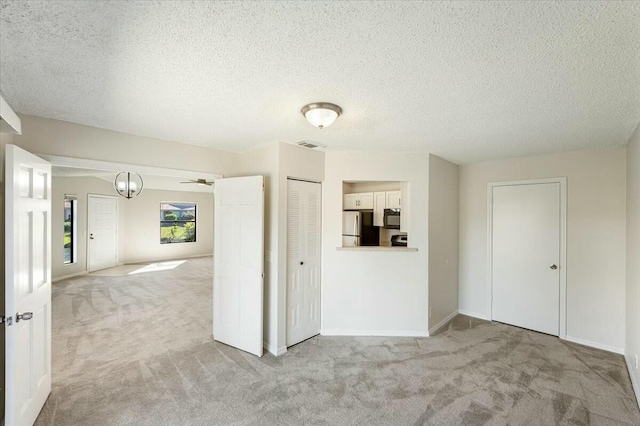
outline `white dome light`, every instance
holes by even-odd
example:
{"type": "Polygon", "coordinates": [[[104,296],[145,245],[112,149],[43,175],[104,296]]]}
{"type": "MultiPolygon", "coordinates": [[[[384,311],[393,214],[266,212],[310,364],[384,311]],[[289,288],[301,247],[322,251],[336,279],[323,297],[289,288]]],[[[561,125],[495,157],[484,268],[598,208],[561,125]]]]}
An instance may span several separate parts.
{"type": "Polygon", "coordinates": [[[342,109],[337,105],[330,103],[318,102],[309,104],[303,107],[301,111],[307,120],[313,125],[321,129],[330,125],[341,115],[342,109]]]}

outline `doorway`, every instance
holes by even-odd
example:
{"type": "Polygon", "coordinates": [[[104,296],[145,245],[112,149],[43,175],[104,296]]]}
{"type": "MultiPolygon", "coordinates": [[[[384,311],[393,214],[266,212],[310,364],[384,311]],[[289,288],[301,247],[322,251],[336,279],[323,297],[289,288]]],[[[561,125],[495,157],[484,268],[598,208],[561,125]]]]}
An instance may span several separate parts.
{"type": "Polygon", "coordinates": [[[287,241],[287,346],[291,346],[316,335],[320,334],[320,309],[321,209],[321,183],[288,179],[287,241]]]}
{"type": "Polygon", "coordinates": [[[88,197],[88,245],[87,267],[89,272],[92,272],[117,266],[118,260],[118,201],[116,197],[90,194],[88,197]]]}
{"type": "Polygon", "coordinates": [[[488,187],[488,207],[489,251],[488,262],[490,294],[489,306],[492,320],[565,338],[566,330],[566,178],[555,178],[512,182],[490,183],[488,187]]]}

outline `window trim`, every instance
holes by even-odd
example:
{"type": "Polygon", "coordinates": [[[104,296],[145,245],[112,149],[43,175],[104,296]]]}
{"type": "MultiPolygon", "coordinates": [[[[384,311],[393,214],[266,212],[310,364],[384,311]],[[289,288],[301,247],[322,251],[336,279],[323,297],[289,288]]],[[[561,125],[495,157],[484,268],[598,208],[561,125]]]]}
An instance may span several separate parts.
{"type": "Polygon", "coordinates": [[[63,266],[70,266],[78,264],[77,244],[78,238],[77,233],[78,223],[78,200],[76,195],[70,194],[64,194],[63,211],[67,209],[64,205],[67,201],[71,201],[71,226],[70,231],[71,235],[70,246],[70,261],[66,262],[64,259],[64,224],[65,220],[63,220],[63,266]]]}
{"type": "Polygon", "coordinates": [[[160,218],[159,223],[160,241],[160,245],[167,245],[189,243],[197,243],[197,230],[199,226],[199,219],[198,221],[199,211],[198,202],[192,201],[160,201],[160,218]],[[166,222],[167,223],[174,223],[181,222],[186,223],[193,222],[195,227],[194,233],[194,237],[193,241],[174,241],[162,242],[162,224],[166,222]],[[193,220],[183,221],[166,221],[162,220],[163,215],[162,212],[164,211],[162,207],[165,204],[193,204],[195,208],[195,216],[193,220]]]}

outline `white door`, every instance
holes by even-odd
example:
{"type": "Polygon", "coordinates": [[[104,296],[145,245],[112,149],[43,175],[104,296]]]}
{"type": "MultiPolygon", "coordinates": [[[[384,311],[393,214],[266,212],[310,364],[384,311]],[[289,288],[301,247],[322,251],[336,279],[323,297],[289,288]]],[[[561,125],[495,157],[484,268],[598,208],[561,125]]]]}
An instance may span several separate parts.
{"type": "Polygon", "coordinates": [[[5,227],[6,275],[5,295],[7,323],[6,328],[6,355],[5,424],[13,426],[31,426],[35,421],[51,390],[51,167],[49,163],[13,145],[6,145],[6,218],[5,227]]]}
{"type": "Polygon", "coordinates": [[[559,336],[560,296],[560,250],[560,183],[543,183],[493,187],[492,252],[492,272],[493,288],[492,319],[498,321],[537,331],[559,336]]]}
{"type": "Polygon", "coordinates": [[[118,236],[117,223],[118,225],[117,201],[116,197],[96,195],[88,195],[88,225],[89,239],[88,243],[89,257],[88,270],[91,272],[117,266],[118,236]]]}
{"type": "Polygon", "coordinates": [[[293,345],[316,335],[320,333],[320,262],[321,240],[321,185],[316,183],[288,180],[288,202],[287,247],[288,253],[287,270],[287,346],[293,345]]]}
{"type": "Polygon", "coordinates": [[[239,178],[219,179],[215,181],[214,201],[215,205],[214,220],[214,271],[213,294],[213,339],[258,356],[263,355],[263,318],[264,196],[263,175],[239,178]]]}

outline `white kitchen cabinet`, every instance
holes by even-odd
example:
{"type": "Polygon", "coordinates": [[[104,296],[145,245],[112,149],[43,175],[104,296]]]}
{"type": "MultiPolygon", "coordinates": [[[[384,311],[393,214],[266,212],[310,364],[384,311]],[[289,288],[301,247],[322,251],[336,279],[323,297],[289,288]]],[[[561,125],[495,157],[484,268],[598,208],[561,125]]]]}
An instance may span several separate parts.
{"type": "Polygon", "coordinates": [[[357,210],[358,206],[359,194],[344,194],[343,199],[343,210],[357,210]]]}
{"type": "Polygon", "coordinates": [[[370,192],[366,193],[359,193],[359,203],[358,205],[359,209],[374,209],[374,194],[373,192],[370,192]]]}
{"type": "Polygon", "coordinates": [[[384,210],[386,207],[386,192],[374,192],[374,226],[383,227],[384,225],[384,210]]]}
{"type": "Polygon", "coordinates": [[[386,208],[391,209],[400,209],[402,208],[401,204],[402,192],[400,191],[387,191],[386,194],[386,208]]]}
{"type": "Polygon", "coordinates": [[[399,200],[399,204],[401,204],[401,218],[400,231],[408,233],[410,232],[410,195],[409,197],[410,189],[410,182],[403,182],[401,186],[401,197],[399,200]]]}
{"type": "Polygon", "coordinates": [[[343,199],[343,210],[367,210],[374,209],[374,192],[369,192],[367,193],[362,193],[344,194],[343,199]]]}

